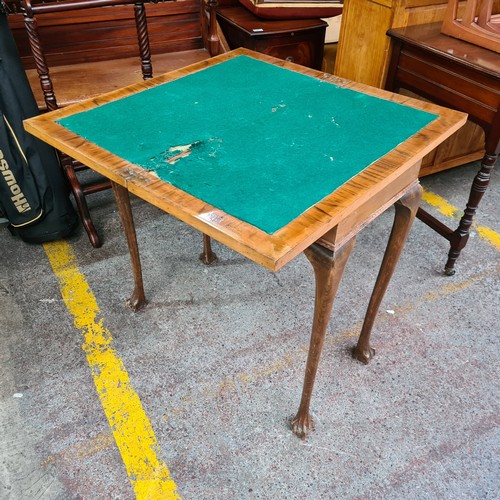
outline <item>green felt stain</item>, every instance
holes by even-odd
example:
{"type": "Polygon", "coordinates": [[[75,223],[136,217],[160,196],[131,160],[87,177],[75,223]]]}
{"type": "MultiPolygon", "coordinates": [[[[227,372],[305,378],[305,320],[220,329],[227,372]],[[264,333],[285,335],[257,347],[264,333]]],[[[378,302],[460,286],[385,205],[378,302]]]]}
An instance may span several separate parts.
{"type": "Polygon", "coordinates": [[[240,56],[179,79],[142,92],[60,120],[61,125],[118,156],[146,169],[155,171],[160,178],[210,204],[271,234],[281,228],[371,164],[434,120],[436,115],[339,87],[329,83],[244,56],[240,56]]]}

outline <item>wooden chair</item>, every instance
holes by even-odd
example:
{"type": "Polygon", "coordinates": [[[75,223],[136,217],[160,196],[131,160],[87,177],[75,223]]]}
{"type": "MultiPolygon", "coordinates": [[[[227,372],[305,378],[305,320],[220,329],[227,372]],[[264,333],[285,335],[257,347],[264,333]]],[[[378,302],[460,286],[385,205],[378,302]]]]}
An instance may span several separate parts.
{"type": "MultiPolygon", "coordinates": [[[[224,51],[223,45],[220,41],[215,12],[217,0],[202,0],[198,13],[199,37],[195,36],[187,43],[165,35],[164,11],[179,2],[158,2],[152,3],[148,0],[67,0],[45,3],[33,3],[29,0],[21,0],[21,9],[30,50],[34,63],[34,68],[30,69],[28,64],[27,74],[41,110],[53,110],[66,105],[99,95],[153,76],[153,61],[156,75],[208,58],[224,51]],[[150,15],[157,22],[151,34],[147,21],[150,15]]],[[[60,161],[75,199],[80,217],[93,247],[100,247],[102,243],[92,221],[86,199],[87,195],[101,191],[110,187],[110,183],[101,179],[84,182],[81,173],[85,167],[66,155],[60,154],[60,161]]],[[[22,55],[22,40],[18,43],[22,55]]]]}
{"type": "Polygon", "coordinates": [[[459,0],[449,0],[442,26],[441,32],[493,51],[500,52],[500,14],[493,14],[494,4],[493,0],[466,0],[465,9],[462,16],[459,15],[459,0]]]}

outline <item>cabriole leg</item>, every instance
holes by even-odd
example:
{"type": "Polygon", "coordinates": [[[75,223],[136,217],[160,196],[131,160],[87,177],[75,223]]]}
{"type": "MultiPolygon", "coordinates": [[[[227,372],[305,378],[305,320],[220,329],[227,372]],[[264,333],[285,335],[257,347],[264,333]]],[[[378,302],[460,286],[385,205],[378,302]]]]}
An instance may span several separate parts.
{"type": "Polygon", "coordinates": [[[130,202],[128,190],[114,182],[111,182],[118,208],[127,241],[132,265],[134,280],[134,290],[131,297],[127,300],[127,304],[133,311],[137,311],[143,307],[146,303],[143,285],[142,272],[136,234],[130,202]]]}
{"type": "Polygon", "coordinates": [[[331,314],[334,300],[344,268],[355,242],[354,237],[335,253],[315,243],[305,250],[305,254],[313,266],[316,282],[316,292],[313,325],[307,362],[302,397],[298,412],[291,424],[292,431],[300,438],[305,438],[314,428],[314,423],[309,410],[312,393],[319,361],[324,342],[326,330],[331,314]]]}
{"type": "Polygon", "coordinates": [[[375,351],[370,345],[370,337],[375,318],[402,251],[413,222],[422,197],[422,189],[420,184],[416,184],[401,197],[395,204],[395,217],[391,233],[380,269],[368,307],[363,325],[357,345],[353,351],[353,357],[367,365],[374,355],[375,351]]]}

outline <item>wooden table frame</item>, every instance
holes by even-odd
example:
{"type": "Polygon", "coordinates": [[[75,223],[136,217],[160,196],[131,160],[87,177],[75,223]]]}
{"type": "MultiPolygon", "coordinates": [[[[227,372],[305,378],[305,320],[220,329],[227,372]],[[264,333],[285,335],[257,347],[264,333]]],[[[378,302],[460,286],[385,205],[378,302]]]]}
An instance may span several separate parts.
{"type": "Polygon", "coordinates": [[[458,112],[337,78],[324,73],[243,49],[238,49],[231,52],[85,102],[27,120],[24,125],[28,131],[57,148],[71,155],[111,180],[125,231],[131,256],[135,287],[129,304],[135,311],[145,304],[141,267],[129,195],[134,194],[185,222],[259,264],[273,271],[279,269],[303,251],[313,266],[316,280],[316,296],[314,318],[302,398],[298,413],[292,423],[292,432],[304,438],[314,427],[309,407],[318,364],[335,296],[345,264],[354,245],[356,234],[391,205],[396,204],[395,221],[388,245],[368,308],[361,334],[353,356],[367,364],[375,352],[370,345],[370,334],[377,311],[395,268],[417,210],[421,196],[418,174],[422,157],[428,153],[465,123],[466,116],[458,112]],[[103,104],[178,78],[240,55],[245,55],[362,92],[437,114],[438,118],[278,231],[273,234],[268,234],[160,180],[157,176],[102,149],[59,125],[56,120],[103,104]]]}
{"type": "Polygon", "coordinates": [[[419,209],[416,216],[450,242],[450,248],[444,273],[452,276],[455,272],[455,263],[469,238],[469,231],[480,202],[487,188],[500,148],[500,55],[494,52],[441,33],[441,23],[429,24],[389,30],[388,34],[392,42],[392,52],[385,89],[396,92],[404,88],[441,105],[447,106],[468,113],[470,120],[482,127],[485,133],[485,152],[480,169],[473,181],[464,213],[456,229],[451,229],[423,209],[419,209]]]}

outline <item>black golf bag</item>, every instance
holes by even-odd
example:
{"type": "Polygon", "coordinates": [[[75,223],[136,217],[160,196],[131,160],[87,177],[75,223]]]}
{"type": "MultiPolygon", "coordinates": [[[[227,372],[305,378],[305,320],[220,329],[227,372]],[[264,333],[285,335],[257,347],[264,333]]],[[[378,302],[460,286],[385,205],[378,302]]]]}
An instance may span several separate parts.
{"type": "Polygon", "coordinates": [[[9,221],[9,230],[27,242],[38,243],[63,238],[70,234],[78,223],[77,215],[69,199],[69,192],[54,149],[26,132],[23,127],[22,121],[39,113],[35,100],[19,57],[15,43],[7,22],[7,17],[0,4],[0,215],[9,221]]]}

